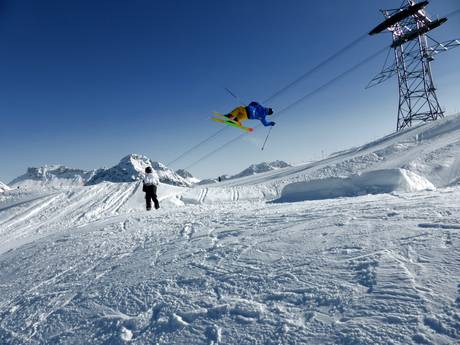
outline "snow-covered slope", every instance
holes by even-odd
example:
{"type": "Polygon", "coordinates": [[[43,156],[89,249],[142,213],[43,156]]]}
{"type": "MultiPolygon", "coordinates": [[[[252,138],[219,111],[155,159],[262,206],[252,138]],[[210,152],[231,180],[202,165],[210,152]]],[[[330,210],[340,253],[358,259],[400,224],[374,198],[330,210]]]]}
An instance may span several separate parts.
{"type": "Polygon", "coordinates": [[[96,171],[93,177],[88,181],[87,185],[93,185],[104,181],[109,182],[130,182],[138,180],[143,176],[146,166],[152,166],[154,174],[158,175],[160,182],[167,184],[179,186],[189,186],[192,184],[184,178],[180,176],[175,172],[159,162],[152,161],[144,155],[131,154],[121,159],[121,160],[118,164],[108,169],[100,169],[96,171]]]}
{"type": "MultiPolygon", "coordinates": [[[[0,201],[0,253],[15,247],[20,243],[26,243],[36,238],[40,238],[56,231],[70,227],[76,227],[122,214],[126,214],[145,210],[145,200],[140,181],[127,183],[123,182],[114,183],[104,182],[90,186],[75,186],[62,189],[49,188],[33,189],[15,189],[1,194],[0,201]]],[[[161,183],[158,187],[158,192],[161,208],[174,209],[184,204],[177,198],[186,188],[161,183]]]]}
{"type": "Polygon", "coordinates": [[[5,184],[0,181],[0,193],[10,190],[11,188],[9,187],[5,184]]]}
{"type": "Polygon", "coordinates": [[[137,211],[126,213],[127,201],[142,204],[142,193],[134,188],[136,183],[102,183],[95,186],[81,187],[73,193],[63,193],[0,201],[0,332],[0,344],[146,344],[325,344],[392,345],[457,344],[460,340],[460,267],[460,188],[404,194],[388,194],[295,203],[271,204],[241,201],[225,204],[190,206],[176,208],[161,201],[162,208],[155,212],[137,211]]]}
{"type": "Polygon", "coordinates": [[[161,183],[158,189],[161,209],[147,212],[140,182],[101,183],[90,186],[35,190],[14,189],[0,194],[0,344],[201,344],[224,345],[255,344],[422,345],[460,344],[460,194],[458,160],[460,149],[460,120],[457,116],[389,136],[373,143],[339,153],[323,161],[278,170],[191,189],[161,183]]]}
{"type": "Polygon", "coordinates": [[[60,187],[79,186],[84,185],[87,180],[90,179],[94,172],[71,168],[61,165],[46,165],[42,167],[30,167],[25,174],[18,177],[9,183],[12,186],[18,186],[28,188],[41,188],[45,186],[52,187],[60,187]]]}
{"type": "Polygon", "coordinates": [[[409,129],[403,132],[395,133],[366,145],[337,153],[326,159],[316,162],[272,171],[242,178],[228,180],[217,185],[197,186],[183,195],[184,202],[193,203],[201,203],[234,200],[269,200],[278,199],[282,196],[283,190],[286,186],[288,191],[300,187],[305,193],[296,195],[296,200],[310,200],[315,198],[315,191],[306,193],[315,185],[323,184],[322,180],[327,179],[345,185],[353,178],[354,184],[354,191],[348,191],[339,196],[358,195],[364,193],[376,193],[403,190],[411,191],[412,182],[408,183],[407,178],[426,181],[420,185],[442,187],[457,184],[460,178],[460,115],[453,115],[440,120],[409,129]],[[380,183],[386,187],[374,190],[358,184],[366,180],[358,178],[359,174],[374,172],[381,179],[390,179],[380,183]],[[399,186],[394,184],[395,178],[400,182],[399,186]],[[388,170],[394,173],[387,174],[388,170]]]}

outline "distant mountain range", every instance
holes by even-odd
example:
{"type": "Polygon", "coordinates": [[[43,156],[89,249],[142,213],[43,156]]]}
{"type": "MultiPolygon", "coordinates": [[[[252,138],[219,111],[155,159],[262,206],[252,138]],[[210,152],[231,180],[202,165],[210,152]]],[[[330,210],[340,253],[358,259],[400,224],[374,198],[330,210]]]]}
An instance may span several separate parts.
{"type": "Polygon", "coordinates": [[[87,171],[79,169],[70,168],[62,165],[46,165],[42,167],[31,167],[27,169],[26,173],[13,180],[8,184],[11,186],[22,186],[26,187],[43,186],[64,187],[62,186],[84,185],[87,181],[91,179],[94,174],[94,171],[87,171]]]}
{"type": "MultiPolygon", "coordinates": [[[[152,167],[153,173],[157,175],[161,183],[177,186],[190,187],[195,184],[205,184],[218,182],[219,178],[202,180],[195,177],[189,172],[183,169],[175,171],[170,169],[160,162],[150,160],[148,157],[136,154],[131,154],[122,158],[119,163],[109,168],[103,168],[92,170],[86,170],[71,168],[61,165],[46,165],[42,167],[31,167],[27,169],[26,173],[18,177],[9,183],[10,186],[36,187],[44,186],[59,187],[85,185],[94,185],[105,181],[117,183],[124,182],[131,182],[141,179],[147,166],[152,167]]],[[[225,175],[220,176],[221,181],[250,176],[261,173],[290,166],[287,162],[277,160],[269,163],[265,162],[252,165],[239,173],[231,176],[225,175]]],[[[5,185],[0,183],[0,191],[10,189],[5,185]]]]}
{"type": "Polygon", "coordinates": [[[180,170],[178,174],[159,162],[152,161],[146,156],[135,154],[130,154],[120,160],[118,164],[110,168],[102,168],[88,171],[80,169],[71,168],[61,165],[52,165],[40,167],[34,167],[28,168],[27,172],[9,183],[13,186],[49,186],[56,187],[82,185],[94,185],[105,181],[110,182],[131,182],[141,179],[147,166],[151,166],[154,174],[157,174],[160,182],[171,185],[189,187],[194,183],[200,181],[184,170],[180,170]]]}
{"type": "Polygon", "coordinates": [[[206,179],[199,182],[198,184],[202,185],[206,184],[215,183],[221,181],[223,181],[251,176],[262,173],[283,168],[290,167],[291,165],[281,160],[277,160],[272,162],[263,162],[258,164],[254,164],[245,169],[239,173],[234,175],[222,175],[214,179],[206,179]]]}

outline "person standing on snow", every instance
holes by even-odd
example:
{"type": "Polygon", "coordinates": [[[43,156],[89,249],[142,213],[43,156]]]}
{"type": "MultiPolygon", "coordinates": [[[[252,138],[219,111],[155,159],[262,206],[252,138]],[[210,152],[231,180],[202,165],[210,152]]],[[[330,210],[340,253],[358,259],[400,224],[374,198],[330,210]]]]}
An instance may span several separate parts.
{"type": "Polygon", "coordinates": [[[146,167],[145,169],[145,173],[146,173],[143,179],[143,192],[145,192],[146,205],[146,209],[147,211],[151,210],[151,201],[153,200],[155,208],[155,209],[159,209],[159,203],[158,201],[156,191],[157,193],[157,187],[159,183],[159,181],[157,177],[153,175],[151,167],[146,167]]]}
{"type": "Polygon", "coordinates": [[[241,121],[247,120],[249,119],[260,120],[264,126],[274,126],[275,122],[271,121],[267,121],[266,117],[273,114],[272,108],[268,108],[264,107],[258,103],[253,101],[247,107],[241,106],[236,108],[224,117],[228,117],[231,120],[238,122],[239,125],[242,125],[241,121]]]}

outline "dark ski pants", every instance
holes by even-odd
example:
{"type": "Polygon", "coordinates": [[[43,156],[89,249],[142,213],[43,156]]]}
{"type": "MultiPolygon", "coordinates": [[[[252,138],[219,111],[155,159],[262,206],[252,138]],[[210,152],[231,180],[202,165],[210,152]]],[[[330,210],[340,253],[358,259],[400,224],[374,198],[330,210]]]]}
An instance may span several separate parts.
{"type": "Polygon", "coordinates": [[[155,208],[156,209],[158,209],[159,208],[159,204],[156,193],[157,189],[157,187],[155,186],[149,186],[148,191],[147,189],[145,197],[146,201],[146,209],[149,210],[151,209],[151,201],[153,200],[155,208]]]}

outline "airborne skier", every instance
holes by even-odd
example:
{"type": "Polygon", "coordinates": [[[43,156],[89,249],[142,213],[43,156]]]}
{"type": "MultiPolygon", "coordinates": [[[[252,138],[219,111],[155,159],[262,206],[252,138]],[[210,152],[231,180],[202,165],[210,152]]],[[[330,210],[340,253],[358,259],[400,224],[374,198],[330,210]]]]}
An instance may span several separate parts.
{"type": "Polygon", "coordinates": [[[225,115],[222,115],[218,113],[213,114],[219,117],[210,118],[213,120],[218,122],[227,123],[227,124],[244,130],[248,132],[252,132],[254,128],[245,127],[241,122],[249,119],[260,120],[264,126],[274,126],[275,122],[271,121],[267,121],[266,117],[273,114],[272,108],[267,108],[263,106],[256,102],[252,102],[247,106],[240,106],[234,109],[229,113],[225,115]]]}
{"type": "Polygon", "coordinates": [[[253,101],[247,107],[241,106],[236,108],[226,115],[224,116],[237,122],[242,125],[241,121],[251,119],[260,120],[264,126],[274,126],[275,122],[271,121],[267,121],[266,117],[273,114],[272,108],[268,108],[264,107],[258,103],[253,101]]]}

